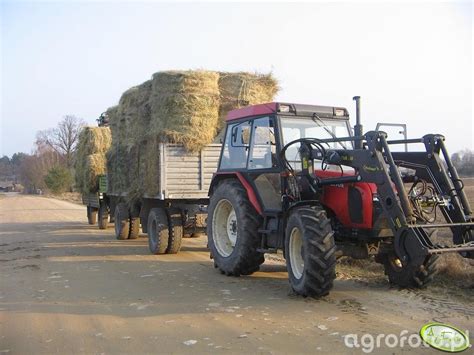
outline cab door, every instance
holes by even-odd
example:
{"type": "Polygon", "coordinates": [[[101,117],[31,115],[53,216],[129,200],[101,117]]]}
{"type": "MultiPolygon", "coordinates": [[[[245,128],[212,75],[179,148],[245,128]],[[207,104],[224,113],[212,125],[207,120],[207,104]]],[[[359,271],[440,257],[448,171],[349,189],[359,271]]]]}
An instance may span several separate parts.
{"type": "Polygon", "coordinates": [[[252,130],[247,168],[249,178],[255,189],[262,205],[264,211],[281,211],[281,184],[276,142],[275,121],[273,117],[265,116],[266,117],[257,118],[252,121],[252,130]]]}

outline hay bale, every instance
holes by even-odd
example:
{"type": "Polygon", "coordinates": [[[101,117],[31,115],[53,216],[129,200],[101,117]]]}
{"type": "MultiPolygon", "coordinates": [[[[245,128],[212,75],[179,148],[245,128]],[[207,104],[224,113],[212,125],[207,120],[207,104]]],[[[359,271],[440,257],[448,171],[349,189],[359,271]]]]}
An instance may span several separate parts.
{"type": "Polygon", "coordinates": [[[119,114],[119,106],[117,105],[107,109],[106,113],[109,119],[109,126],[111,131],[113,144],[119,144],[125,141],[126,133],[124,126],[124,122],[119,114]]]}
{"type": "Polygon", "coordinates": [[[184,144],[187,150],[196,151],[210,143],[216,134],[216,129],[218,121],[219,103],[219,89],[218,84],[219,74],[215,72],[201,71],[176,71],[160,72],[153,75],[152,88],[150,97],[151,105],[151,117],[150,134],[169,142],[184,144]]]}
{"type": "Polygon", "coordinates": [[[241,72],[235,73],[221,72],[219,80],[220,101],[219,116],[219,130],[224,126],[227,113],[232,110],[246,106],[270,102],[272,101],[279,90],[278,81],[270,74],[265,74],[241,72]]]}
{"type": "Polygon", "coordinates": [[[151,114],[150,101],[150,97],[152,86],[152,81],[149,80],[124,92],[120,99],[117,111],[117,116],[120,117],[117,127],[127,134],[122,137],[121,144],[132,146],[142,139],[145,134],[146,136],[150,122],[151,114]]]}
{"type": "Polygon", "coordinates": [[[154,196],[160,193],[159,185],[160,174],[159,159],[159,148],[160,140],[156,137],[150,137],[141,143],[140,148],[141,157],[139,169],[140,183],[143,189],[143,193],[154,196]]]}
{"type": "Polygon", "coordinates": [[[76,188],[83,193],[96,192],[98,188],[97,181],[97,177],[106,173],[106,163],[105,154],[111,146],[112,139],[111,130],[107,127],[84,127],[80,133],[76,152],[75,171],[76,188]]]}
{"type": "Polygon", "coordinates": [[[116,193],[127,192],[129,189],[129,184],[128,153],[126,147],[122,145],[117,144],[113,144],[109,150],[106,155],[107,168],[108,188],[108,192],[116,193]]]}
{"type": "Polygon", "coordinates": [[[110,129],[107,127],[95,127],[85,126],[81,131],[78,139],[77,154],[81,156],[86,156],[91,154],[104,153],[108,150],[110,146],[112,141],[112,137],[110,129]]]}
{"type": "Polygon", "coordinates": [[[98,177],[106,174],[106,159],[105,154],[101,153],[96,154],[91,154],[87,156],[86,168],[84,172],[85,176],[84,175],[84,180],[89,188],[90,191],[98,191],[98,177]]]}

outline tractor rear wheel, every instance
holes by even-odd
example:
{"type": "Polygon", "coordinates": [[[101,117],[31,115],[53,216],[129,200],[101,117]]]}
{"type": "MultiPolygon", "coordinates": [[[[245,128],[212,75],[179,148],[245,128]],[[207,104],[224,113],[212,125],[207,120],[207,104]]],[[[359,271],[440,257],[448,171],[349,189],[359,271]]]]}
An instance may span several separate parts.
{"type": "Polygon", "coordinates": [[[151,253],[156,255],[165,253],[168,247],[169,239],[169,224],[167,215],[164,208],[153,208],[149,213],[147,230],[149,246],[149,249],[151,253]]]}
{"type": "Polygon", "coordinates": [[[101,203],[98,212],[98,225],[99,229],[106,229],[108,225],[109,215],[108,209],[106,204],[105,203],[101,203]]]}
{"type": "Polygon", "coordinates": [[[129,212],[126,204],[120,203],[115,207],[114,217],[115,235],[118,240],[123,240],[128,239],[130,231],[130,225],[129,212]]]}
{"type": "Polygon", "coordinates": [[[223,274],[235,276],[248,275],[258,270],[260,266],[264,261],[264,254],[257,250],[260,244],[258,229],[261,224],[261,218],[252,205],[249,200],[246,191],[238,181],[234,180],[226,180],[218,185],[212,194],[208,210],[208,218],[207,227],[208,243],[215,265],[223,274]]]}
{"type": "Polygon", "coordinates": [[[383,261],[385,273],[388,277],[390,283],[405,288],[420,288],[426,286],[431,281],[438,271],[437,267],[438,255],[431,255],[427,256],[422,264],[411,262],[404,264],[398,259],[394,253],[384,255],[383,261]]]}
{"type": "Polygon", "coordinates": [[[93,225],[97,223],[97,209],[93,208],[94,207],[87,206],[87,213],[88,223],[89,225],[93,225]]]}
{"type": "Polygon", "coordinates": [[[322,208],[310,207],[302,207],[294,210],[290,215],[287,225],[285,237],[285,255],[290,284],[294,292],[305,297],[319,297],[327,295],[333,286],[333,282],[336,276],[335,272],[336,260],[336,249],[333,232],[330,219],[326,217],[326,213],[322,208]]]}
{"type": "Polygon", "coordinates": [[[128,239],[136,239],[139,237],[140,231],[140,218],[138,217],[130,217],[130,230],[129,234],[128,239]]]}

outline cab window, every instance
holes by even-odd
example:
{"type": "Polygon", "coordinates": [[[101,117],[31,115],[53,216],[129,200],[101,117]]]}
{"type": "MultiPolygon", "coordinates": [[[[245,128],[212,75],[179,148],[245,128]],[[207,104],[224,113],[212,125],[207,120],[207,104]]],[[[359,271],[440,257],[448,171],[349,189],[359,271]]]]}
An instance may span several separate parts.
{"type": "Polygon", "coordinates": [[[263,117],[254,120],[253,123],[252,139],[251,143],[249,164],[248,165],[248,169],[268,169],[276,166],[276,149],[275,132],[273,122],[269,117],[263,117]]]}
{"type": "Polygon", "coordinates": [[[224,146],[220,165],[220,169],[237,169],[246,168],[250,144],[251,125],[251,121],[247,121],[234,124],[228,125],[224,146]]]}

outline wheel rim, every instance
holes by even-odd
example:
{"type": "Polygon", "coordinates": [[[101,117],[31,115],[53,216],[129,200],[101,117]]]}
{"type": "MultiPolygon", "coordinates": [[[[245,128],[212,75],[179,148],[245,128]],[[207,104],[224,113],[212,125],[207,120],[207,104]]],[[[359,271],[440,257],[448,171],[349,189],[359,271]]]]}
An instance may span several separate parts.
{"type": "Polygon", "coordinates": [[[289,253],[291,270],[293,275],[296,279],[301,279],[303,275],[304,268],[303,247],[303,241],[300,229],[298,227],[294,227],[291,231],[290,235],[289,246],[289,253]]]}
{"type": "Polygon", "coordinates": [[[220,255],[227,257],[231,255],[237,242],[237,219],[235,211],[231,203],[227,199],[222,199],[217,204],[213,212],[212,227],[212,237],[217,250],[220,255]]]}

